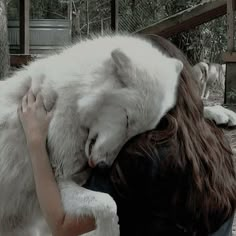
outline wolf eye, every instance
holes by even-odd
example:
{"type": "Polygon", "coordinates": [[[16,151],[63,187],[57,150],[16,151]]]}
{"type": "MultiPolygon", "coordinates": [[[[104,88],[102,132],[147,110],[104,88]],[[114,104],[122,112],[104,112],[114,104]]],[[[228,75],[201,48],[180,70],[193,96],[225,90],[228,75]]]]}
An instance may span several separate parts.
{"type": "Polygon", "coordinates": [[[91,154],[91,152],[94,145],[97,139],[98,135],[95,136],[95,137],[91,139],[89,146],[89,157],[91,154]]]}

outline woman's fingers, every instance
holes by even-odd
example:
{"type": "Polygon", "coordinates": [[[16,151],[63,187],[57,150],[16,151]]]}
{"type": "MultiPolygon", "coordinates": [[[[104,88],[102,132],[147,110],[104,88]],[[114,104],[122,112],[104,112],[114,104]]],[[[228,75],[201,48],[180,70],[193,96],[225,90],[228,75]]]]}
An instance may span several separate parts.
{"type": "Polygon", "coordinates": [[[44,108],[43,98],[41,94],[39,92],[36,97],[36,101],[35,101],[37,106],[40,107],[44,108]]]}
{"type": "Polygon", "coordinates": [[[35,102],[35,97],[31,89],[28,91],[28,104],[31,105],[35,102]]]}
{"type": "Polygon", "coordinates": [[[48,114],[48,112],[45,107],[44,104],[42,95],[39,93],[38,93],[36,97],[36,102],[35,100],[36,107],[42,111],[46,112],[44,113],[47,114],[48,114]]]}
{"type": "Polygon", "coordinates": [[[28,100],[27,102],[28,97],[26,93],[26,96],[25,94],[22,100],[21,108],[23,112],[26,111],[28,104],[28,100]]]}
{"type": "Polygon", "coordinates": [[[35,111],[37,110],[44,111],[46,115],[47,114],[49,119],[51,119],[53,112],[52,110],[48,112],[47,111],[45,108],[42,95],[39,92],[36,96],[36,98],[32,92],[32,90],[29,90],[27,94],[23,96],[22,102],[20,107],[21,109],[21,113],[27,111],[27,108],[30,108],[35,111]]]}
{"type": "Polygon", "coordinates": [[[51,111],[47,112],[47,116],[50,122],[51,118],[52,120],[54,110],[52,109],[51,111]]]}
{"type": "Polygon", "coordinates": [[[20,104],[17,109],[18,116],[21,118],[22,116],[22,106],[20,104]]]}

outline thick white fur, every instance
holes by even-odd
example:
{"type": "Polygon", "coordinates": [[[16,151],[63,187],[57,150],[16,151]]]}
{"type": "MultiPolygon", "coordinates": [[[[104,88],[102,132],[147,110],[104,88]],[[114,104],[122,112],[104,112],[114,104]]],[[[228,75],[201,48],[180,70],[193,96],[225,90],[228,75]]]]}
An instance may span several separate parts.
{"type": "Polygon", "coordinates": [[[123,144],[130,138],[135,135],[155,127],[160,119],[175,103],[179,72],[182,70],[182,63],[178,60],[167,57],[145,40],[132,36],[113,35],[83,41],[57,55],[53,55],[45,59],[37,60],[5,81],[0,82],[0,223],[0,236],[7,236],[32,235],[31,228],[41,217],[35,190],[32,171],[27,151],[25,138],[16,111],[24,95],[30,87],[36,95],[39,91],[43,95],[45,107],[50,110],[56,100],[54,115],[49,128],[48,143],[51,163],[58,181],[65,211],[76,216],[93,215],[97,218],[97,231],[92,235],[107,236],[114,236],[119,235],[119,230],[116,213],[116,204],[109,195],[84,189],[72,181],[73,177],[79,177],[81,186],[87,179],[89,173],[81,172],[89,160],[95,164],[103,161],[111,165],[123,144]]]}
{"type": "Polygon", "coordinates": [[[224,107],[219,105],[214,105],[216,106],[208,106],[204,107],[204,117],[213,121],[218,125],[221,125],[226,124],[230,127],[231,126],[236,126],[236,113],[224,107]]]}
{"type": "Polygon", "coordinates": [[[203,62],[200,62],[198,63],[193,66],[193,70],[195,75],[195,77],[201,88],[201,98],[205,98],[206,92],[207,78],[208,80],[209,67],[207,63],[203,62]]]}

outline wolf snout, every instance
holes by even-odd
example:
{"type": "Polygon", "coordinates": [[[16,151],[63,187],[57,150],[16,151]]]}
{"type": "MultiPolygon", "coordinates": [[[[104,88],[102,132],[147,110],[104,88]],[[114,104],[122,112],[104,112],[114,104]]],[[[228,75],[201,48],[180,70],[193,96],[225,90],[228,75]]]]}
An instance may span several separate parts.
{"type": "Polygon", "coordinates": [[[89,167],[94,168],[96,167],[96,163],[91,159],[89,159],[88,162],[89,167]]]}
{"type": "Polygon", "coordinates": [[[109,169],[110,166],[104,161],[98,162],[100,163],[96,163],[91,159],[88,160],[88,165],[92,168],[98,167],[97,168],[102,170],[103,168],[103,170],[108,169],[109,169]]]}
{"type": "Polygon", "coordinates": [[[98,163],[97,166],[99,169],[108,169],[109,167],[109,165],[104,161],[102,161],[98,163]]]}

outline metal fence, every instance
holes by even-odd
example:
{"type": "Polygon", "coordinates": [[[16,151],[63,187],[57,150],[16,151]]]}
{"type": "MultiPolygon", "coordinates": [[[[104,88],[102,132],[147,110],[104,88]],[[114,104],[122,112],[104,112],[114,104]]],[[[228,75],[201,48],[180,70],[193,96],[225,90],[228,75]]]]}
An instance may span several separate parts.
{"type": "MultiPolygon", "coordinates": [[[[117,16],[118,26],[118,30],[128,32],[134,32],[151,24],[155,23],[162,18],[165,17],[165,8],[163,4],[164,0],[154,0],[150,1],[142,0],[117,0],[118,4],[118,12],[117,16]]],[[[73,24],[75,34],[80,37],[87,36],[98,33],[103,34],[111,30],[111,14],[115,12],[111,8],[111,0],[90,0],[86,1],[81,1],[81,4],[73,5],[74,11],[77,15],[73,17],[73,24]]],[[[171,2],[173,0],[166,0],[165,3],[171,2]]]]}
{"type": "Polygon", "coordinates": [[[123,31],[134,32],[146,27],[156,22],[161,19],[162,16],[163,18],[163,7],[160,2],[161,1],[148,1],[138,0],[134,1],[126,0],[120,0],[119,3],[119,30],[123,31]]]}
{"type": "Polygon", "coordinates": [[[103,34],[111,29],[111,7],[110,0],[89,0],[87,1],[77,1],[75,4],[74,1],[72,5],[73,13],[73,35],[76,37],[84,37],[89,36],[95,34],[103,34]]]}
{"type": "MultiPolygon", "coordinates": [[[[62,48],[63,46],[68,45],[71,41],[71,28],[69,20],[58,19],[54,20],[50,19],[46,19],[44,20],[30,20],[30,54],[46,54],[52,51],[58,50],[62,48]]],[[[12,20],[8,22],[8,33],[10,48],[11,53],[18,53],[20,48],[19,31],[19,21],[14,21],[12,20]]]]}

